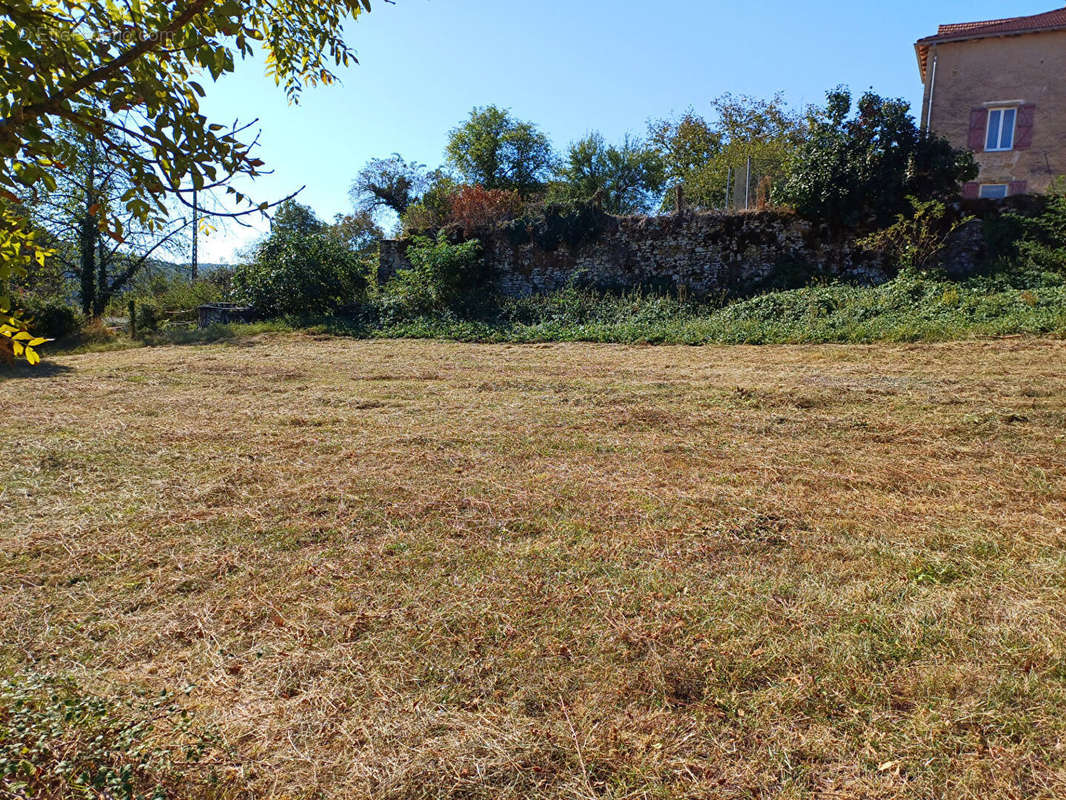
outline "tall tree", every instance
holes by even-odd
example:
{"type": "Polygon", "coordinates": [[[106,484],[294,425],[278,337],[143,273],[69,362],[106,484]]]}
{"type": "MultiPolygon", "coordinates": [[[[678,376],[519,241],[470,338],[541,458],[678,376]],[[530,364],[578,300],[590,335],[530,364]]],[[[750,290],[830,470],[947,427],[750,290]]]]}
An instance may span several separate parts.
{"type": "MultiPolygon", "coordinates": [[[[26,188],[55,188],[59,171],[75,156],[66,140],[55,132],[61,120],[100,142],[128,178],[131,188],[121,203],[145,226],[166,224],[168,197],[188,206],[190,192],[224,184],[232,175],[258,176],[262,166],[244,135],[249,126],[211,124],[200,111],[204,75],[214,79],[234,69],[236,58],[252,56],[258,43],[265,51],[268,72],[295,102],[304,87],[334,82],[333,68],[355,62],[343,35],[344,21],[370,8],[368,0],[132,0],[120,3],[79,0],[5,0],[0,6],[0,143],[0,195],[7,205],[0,209],[0,313],[10,310],[9,282],[13,272],[23,269],[28,260],[44,257],[13,205],[26,188]],[[129,149],[106,136],[117,129],[145,148],[129,149]]],[[[104,229],[121,239],[126,229],[112,210],[99,220],[104,229]]],[[[235,201],[256,205],[231,188],[235,201]]]]}
{"type": "MultiPolygon", "coordinates": [[[[57,177],[55,188],[50,190],[42,186],[27,194],[24,203],[34,224],[48,233],[55,259],[69,277],[74,278],[78,287],[83,313],[99,317],[113,297],[127,286],[151,259],[164,255],[178,256],[185,251],[193,224],[191,217],[176,215],[163,224],[146,226],[135,215],[123,209],[121,201],[131,189],[128,178],[110,159],[111,148],[104,147],[97,140],[64,125],[56,134],[69,138],[74,158],[57,177]],[[110,212],[124,229],[123,237],[106,236],[100,222],[110,212]]],[[[123,146],[136,148],[137,142],[126,142],[123,146]]]]}
{"type": "Polygon", "coordinates": [[[698,115],[691,109],[678,119],[653,121],[649,125],[648,142],[658,150],[663,162],[667,180],[672,185],[683,185],[692,174],[706,165],[720,152],[722,145],[721,136],[704,117],[698,115]]]}
{"type": "Polygon", "coordinates": [[[358,174],[351,188],[350,195],[357,210],[371,212],[381,209],[387,209],[402,217],[410,206],[418,201],[433,181],[433,176],[424,165],[417,162],[408,162],[399,154],[394,154],[388,158],[379,158],[370,160],[358,174]]]}
{"type": "Polygon", "coordinates": [[[326,227],[309,206],[300,204],[290,199],[281,203],[276,210],[271,221],[270,231],[272,236],[281,235],[303,236],[322,232],[326,227]]]}
{"type": "Polygon", "coordinates": [[[385,235],[384,231],[378,226],[370,212],[363,211],[353,214],[336,216],[333,224],[329,226],[326,232],[328,236],[344,245],[351,252],[361,256],[372,255],[385,235]]]}
{"type": "Polygon", "coordinates": [[[509,111],[492,106],[475,108],[467,121],[451,131],[446,149],[446,160],[466,182],[488,189],[514,190],[523,195],[528,195],[543,188],[553,171],[556,159],[550,140],[535,124],[515,119],[509,111]]]}
{"type": "Polygon", "coordinates": [[[588,200],[598,197],[607,213],[618,214],[646,213],[659,206],[665,179],[665,166],[663,157],[653,148],[627,137],[620,146],[608,145],[601,134],[593,133],[570,146],[559,172],[559,182],[552,193],[571,199],[588,200]]]}

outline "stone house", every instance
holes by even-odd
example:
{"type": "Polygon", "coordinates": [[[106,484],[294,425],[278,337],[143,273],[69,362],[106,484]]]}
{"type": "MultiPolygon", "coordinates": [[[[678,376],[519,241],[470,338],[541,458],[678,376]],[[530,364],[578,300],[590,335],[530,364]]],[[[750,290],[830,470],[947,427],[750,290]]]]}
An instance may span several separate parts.
{"type": "Polygon", "coordinates": [[[967,147],[974,152],[981,169],[978,180],[964,186],[964,196],[990,198],[1047,191],[1056,177],[1066,174],[1066,8],[1037,15],[979,22],[941,25],[937,34],[917,41],[916,46],[920,72],[925,88],[921,125],[947,138],[955,147],[967,147]]]}

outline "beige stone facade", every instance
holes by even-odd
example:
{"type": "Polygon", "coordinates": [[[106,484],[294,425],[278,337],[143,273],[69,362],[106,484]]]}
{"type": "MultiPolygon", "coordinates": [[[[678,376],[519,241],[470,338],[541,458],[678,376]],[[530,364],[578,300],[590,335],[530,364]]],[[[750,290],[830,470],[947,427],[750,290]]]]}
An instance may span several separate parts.
{"type": "Polygon", "coordinates": [[[1056,178],[1066,175],[1066,30],[1047,30],[1005,35],[980,35],[974,38],[931,37],[919,43],[919,57],[925,85],[922,124],[958,146],[973,149],[981,169],[979,179],[965,187],[966,195],[996,197],[1002,194],[1045,193],[1056,178]]]}

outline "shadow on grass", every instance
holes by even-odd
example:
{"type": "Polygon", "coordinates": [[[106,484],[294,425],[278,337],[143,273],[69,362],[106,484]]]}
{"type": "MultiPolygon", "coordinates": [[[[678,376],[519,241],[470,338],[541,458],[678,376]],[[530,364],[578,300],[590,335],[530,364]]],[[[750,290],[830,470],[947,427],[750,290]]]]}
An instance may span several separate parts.
{"type": "Polygon", "coordinates": [[[0,382],[13,379],[39,379],[52,378],[73,372],[73,367],[48,361],[44,360],[36,366],[31,366],[24,361],[20,361],[13,364],[5,364],[0,361],[0,382]]]}

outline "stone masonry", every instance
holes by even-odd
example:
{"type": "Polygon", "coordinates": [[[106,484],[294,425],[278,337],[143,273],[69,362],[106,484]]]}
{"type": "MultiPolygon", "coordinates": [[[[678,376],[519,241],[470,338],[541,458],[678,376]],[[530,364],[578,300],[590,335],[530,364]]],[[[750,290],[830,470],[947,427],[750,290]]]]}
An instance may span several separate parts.
{"type": "MultiPolygon", "coordinates": [[[[652,287],[703,297],[718,294],[741,295],[768,289],[801,285],[816,277],[844,279],[870,285],[889,279],[880,258],[846,241],[839,241],[791,213],[772,211],[728,214],[690,211],[666,216],[600,217],[596,231],[575,244],[553,243],[548,247],[538,235],[515,236],[513,230],[505,227],[481,236],[489,291],[510,296],[522,296],[553,291],[574,284],[609,289],[652,287]]],[[[405,240],[383,242],[378,277],[381,283],[408,265],[405,240]]]]}

